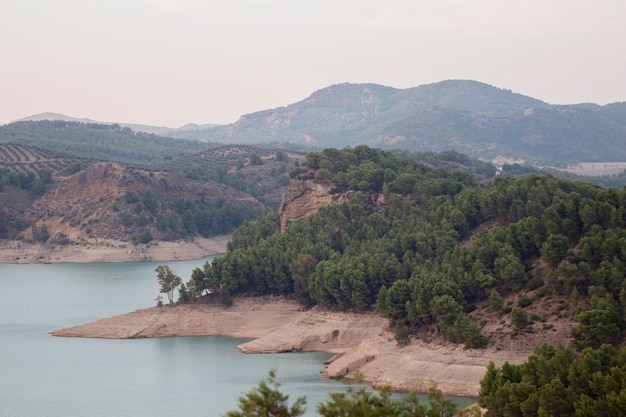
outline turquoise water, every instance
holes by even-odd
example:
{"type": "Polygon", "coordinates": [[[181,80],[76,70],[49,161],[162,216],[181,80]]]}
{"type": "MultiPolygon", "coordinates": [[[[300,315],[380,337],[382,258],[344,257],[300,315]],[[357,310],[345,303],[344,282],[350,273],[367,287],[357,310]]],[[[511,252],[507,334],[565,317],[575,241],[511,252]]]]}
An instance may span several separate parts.
{"type": "MultiPolygon", "coordinates": [[[[159,288],[154,270],[159,263],[0,265],[0,417],[100,417],[219,416],[237,408],[237,398],[248,391],[267,375],[268,369],[275,368],[282,391],[289,394],[292,400],[300,396],[307,396],[307,415],[315,416],[315,404],[328,399],[328,393],[345,389],[341,382],[324,379],[319,374],[328,355],[321,353],[301,353],[266,355],[243,355],[235,347],[242,340],[214,337],[197,337],[127,340],[58,338],[48,335],[51,331],[154,305],[159,288]]],[[[166,263],[186,281],[194,268],[203,264],[205,260],[166,263]]]]}
{"type": "MultiPolygon", "coordinates": [[[[57,338],[48,334],[54,330],[153,305],[159,289],[154,271],[158,263],[110,264],[0,265],[0,417],[47,416],[51,417],[144,416],[218,416],[235,409],[237,398],[257,384],[273,366],[284,389],[294,399],[305,394],[309,401],[308,411],[314,415],[314,403],[326,399],[327,393],[344,388],[340,382],[324,380],[319,374],[327,355],[318,353],[269,355],[243,355],[234,348],[241,340],[212,337],[202,337],[124,340],[57,338]]],[[[202,265],[204,261],[167,263],[186,281],[194,267],[202,265]]]]}

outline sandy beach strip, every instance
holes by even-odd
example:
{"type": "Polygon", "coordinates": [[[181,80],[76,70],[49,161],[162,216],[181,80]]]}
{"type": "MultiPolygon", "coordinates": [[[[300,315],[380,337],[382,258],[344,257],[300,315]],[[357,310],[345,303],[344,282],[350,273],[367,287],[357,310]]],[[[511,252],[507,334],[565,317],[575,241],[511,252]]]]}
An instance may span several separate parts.
{"type": "Polygon", "coordinates": [[[226,252],[227,243],[230,241],[231,235],[221,235],[208,238],[197,237],[193,240],[169,242],[162,241],[136,245],[129,242],[97,239],[84,244],[79,244],[58,245],[11,240],[0,240],[0,263],[26,264],[31,263],[60,263],[64,262],[75,263],[125,262],[174,261],[192,260],[226,252]]]}

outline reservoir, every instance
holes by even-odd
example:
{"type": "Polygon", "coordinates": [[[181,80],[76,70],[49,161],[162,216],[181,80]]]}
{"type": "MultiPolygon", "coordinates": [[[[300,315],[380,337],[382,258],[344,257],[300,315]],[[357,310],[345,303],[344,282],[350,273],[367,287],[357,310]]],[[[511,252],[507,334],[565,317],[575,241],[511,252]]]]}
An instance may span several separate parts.
{"type": "MultiPolygon", "coordinates": [[[[326,400],[328,392],[345,389],[341,382],[326,380],[319,374],[328,355],[321,353],[304,353],[265,355],[244,355],[234,348],[242,340],[214,337],[202,337],[120,340],[59,338],[48,335],[51,331],[155,305],[159,290],[154,270],[160,263],[121,263],[117,264],[80,264],[22,265],[0,264],[0,414],[4,417],[46,416],[50,417],[147,416],[219,416],[237,408],[237,398],[251,389],[274,367],[282,391],[289,394],[291,400],[306,395],[308,415],[315,415],[315,403],[326,400]]],[[[194,268],[202,266],[205,260],[166,263],[186,282],[194,268]]]]}
{"type": "Polygon", "coordinates": [[[319,373],[329,355],[322,353],[296,353],[261,355],[244,355],[235,348],[243,340],[215,337],[186,337],[126,340],[60,338],[51,336],[48,332],[155,305],[159,290],[155,270],[159,264],[168,264],[186,283],[195,267],[201,267],[208,258],[196,261],[157,263],[45,264],[17,265],[0,263],[0,411],[2,417],[44,416],[49,417],[166,417],[176,416],[193,417],[220,416],[237,408],[237,399],[255,386],[273,368],[281,385],[281,391],[290,395],[290,402],[301,396],[307,397],[306,416],[315,416],[316,403],[328,400],[328,393],[345,390],[343,382],[324,379],[319,373]]]}

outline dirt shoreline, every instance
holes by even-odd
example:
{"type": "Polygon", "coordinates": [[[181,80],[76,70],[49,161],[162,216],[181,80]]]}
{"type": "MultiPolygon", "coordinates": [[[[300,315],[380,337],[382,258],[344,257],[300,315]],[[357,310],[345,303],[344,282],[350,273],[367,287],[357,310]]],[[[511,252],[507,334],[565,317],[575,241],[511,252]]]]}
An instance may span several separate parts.
{"type": "Polygon", "coordinates": [[[198,238],[188,241],[167,242],[163,241],[137,245],[127,242],[102,239],[95,239],[85,244],[77,244],[59,245],[11,240],[0,240],[0,263],[24,264],[33,263],[86,263],[164,261],[191,260],[226,252],[226,246],[230,239],[231,235],[221,235],[208,238],[198,238]]]}
{"type": "Polygon", "coordinates": [[[321,351],[335,354],[321,374],[329,378],[355,378],[358,373],[375,387],[389,386],[394,391],[426,392],[434,381],[445,395],[477,397],[485,368],[490,361],[500,366],[506,361],[521,364],[531,351],[507,351],[491,349],[475,350],[452,344],[414,340],[408,346],[398,347],[389,329],[387,320],[375,313],[358,314],[331,312],[318,307],[305,311],[294,301],[277,297],[251,297],[236,299],[232,307],[202,304],[153,307],[53,332],[53,336],[125,339],[136,338],[186,336],[224,336],[254,339],[237,347],[243,353],[274,353],[300,351],[321,351]]]}

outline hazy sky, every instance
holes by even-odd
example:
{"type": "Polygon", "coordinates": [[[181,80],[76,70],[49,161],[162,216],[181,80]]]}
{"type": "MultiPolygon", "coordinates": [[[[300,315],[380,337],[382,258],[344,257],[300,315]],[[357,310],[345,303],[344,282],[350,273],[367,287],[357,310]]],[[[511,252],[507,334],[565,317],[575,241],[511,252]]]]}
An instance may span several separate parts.
{"type": "Polygon", "coordinates": [[[232,123],[242,114],[290,104],[305,98],[318,89],[341,82],[382,84],[402,89],[449,79],[473,79],[556,104],[626,102],[626,0],[527,0],[523,1],[479,0],[0,0],[0,123],[47,111],[104,121],[129,122],[177,127],[186,123],[232,123]]]}

